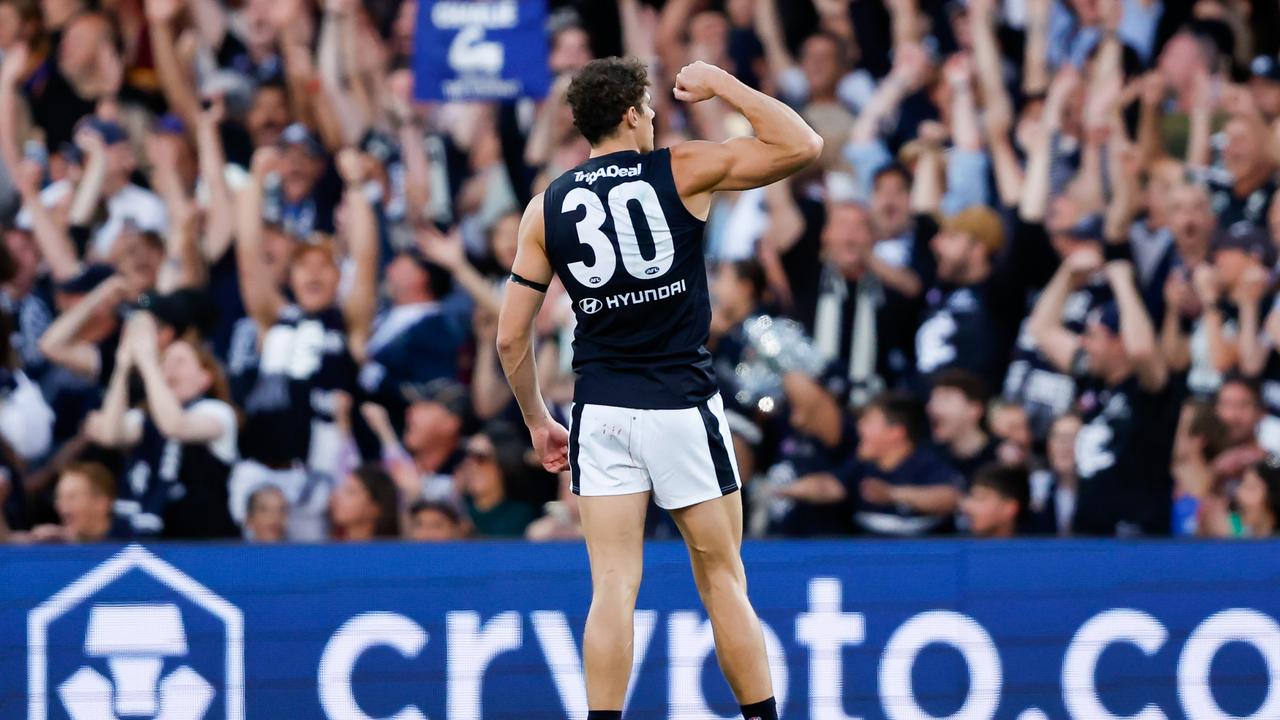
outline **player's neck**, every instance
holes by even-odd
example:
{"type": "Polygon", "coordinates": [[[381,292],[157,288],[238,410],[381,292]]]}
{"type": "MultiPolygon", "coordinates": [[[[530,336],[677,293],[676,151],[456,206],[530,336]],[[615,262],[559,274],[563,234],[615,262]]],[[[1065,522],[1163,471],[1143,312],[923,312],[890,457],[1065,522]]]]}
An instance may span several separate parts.
{"type": "Polygon", "coordinates": [[[619,152],[627,151],[640,152],[639,144],[629,135],[618,134],[618,135],[605,139],[601,140],[600,144],[591,147],[589,158],[594,158],[619,152]]]}

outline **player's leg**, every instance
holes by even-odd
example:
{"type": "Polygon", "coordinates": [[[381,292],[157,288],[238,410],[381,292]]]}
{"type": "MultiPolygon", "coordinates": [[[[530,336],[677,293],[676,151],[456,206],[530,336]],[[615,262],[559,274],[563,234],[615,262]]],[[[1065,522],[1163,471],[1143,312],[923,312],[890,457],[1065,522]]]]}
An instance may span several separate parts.
{"type": "Polygon", "coordinates": [[[633,622],[635,603],[642,575],[644,522],[650,493],[646,491],[627,495],[581,497],[579,501],[580,513],[589,556],[593,591],[583,639],[583,662],[589,710],[621,712],[633,663],[633,622]]]}
{"type": "Polygon", "coordinates": [[[742,528],[741,493],[735,492],[671,512],[688,546],[694,578],[700,595],[711,621],[719,665],[741,705],[750,706],[773,697],[770,673],[763,635],[758,618],[748,599],[745,570],[740,555],[742,528]]]}
{"type": "Polygon", "coordinates": [[[608,720],[620,717],[633,662],[633,626],[634,608],[642,574],[644,524],[651,488],[649,477],[633,458],[635,414],[626,408],[592,405],[575,405],[571,424],[569,448],[573,492],[579,495],[579,510],[590,561],[593,593],[584,633],[583,659],[590,720],[608,720]]]}
{"type": "Polygon", "coordinates": [[[652,479],[655,502],[672,513],[689,549],[694,578],[712,625],[718,661],[737,699],[742,703],[744,718],[776,719],[769,667],[761,627],[747,596],[745,571],[740,556],[743,522],[739,476],[730,443],[730,431],[719,395],[698,406],[687,410],[649,411],[641,433],[644,461],[652,479]]]}

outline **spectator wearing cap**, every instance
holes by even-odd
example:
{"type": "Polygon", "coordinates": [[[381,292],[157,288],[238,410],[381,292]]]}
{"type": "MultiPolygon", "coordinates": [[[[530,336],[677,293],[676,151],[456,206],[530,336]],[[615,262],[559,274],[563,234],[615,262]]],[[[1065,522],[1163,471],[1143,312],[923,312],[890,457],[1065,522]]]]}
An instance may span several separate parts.
{"type": "Polygon", "coordinates": [[[1264,232],[1246,223],[1215,231],[1211,262],[1202,264],[1193,270],[1191,277],[1199,312],[1198,316],[1188,316],[1184,301],[1170,293],[1163,329],[1165,353],[1172,370],[1187,371],[1187,385],[1193,394],[1209,396],[1217,390],[1225,374],[1240,371],[1254,378],[1262,371],[1269,351],[1263,338],[1262,319],[1271,304],[1271,267],[1275,264],[1276,250],[1264,232]]]}
{"type": "MultiPolygon", "coordinates": [[[[1034,437],[1043,441],[1056,418],[1070,410],[1076,398],[1077,380],[1071,373],[1061,371],[1041,352],[1029,330],[1028,319],[1023,319],[1004,380],[1003,398],[1023,406],[1034,437]]],[[[1074,333],[1083,331],[1088,314],[1110,299],[1110,290],[1104,277],[1096,273],[1078,287],[1073,288],[1063,308],[1062,324],[1074,333]]],[[[1066,256],[1079,251],[1095,251],[1102,239],[1102,222],[1099,216],[1087,216],[1076,224],[1051,231],[1049,237],[1054,246],[1066,256]]],[[[1062,214],[1073,213],[1075,204],[1056,200],[1049,205],[1062,214]]],[[[1032,293],[1033,299],[1039,295],[1037,291],[1032,293]]]]}
{"type": "Polygon", "coordinates": [[[988,464],[978,469],[973,477],[971,487],[961,503],[961,510],[967,522],[970,534],[980,538],[1009,538],[1019,534],[1029,505],[1029,487],[1026,469],[1005,467],[995,464],[988,464]]]}
{"type": "Polygon", "coordinates": [[[89,439],[102,447],[127,449],[122,489],[116,510],[129,519],[136,535],[193,538],[234,537],[239,534],[228,512],[228,480],[231,468],[237,457],[237,415],[232,407],[221,367],[207,350],[183,340],[171,342],[161,353],[155,319],[146,312],[137,312],[130,318],[101,410],[90,415],[84,428],[89,439]],[[135,370],[141,375],[146,401],[145,408],[129,409],[129,375],[135,370]]]}
{"type": "Polygon", "coordinates": [[[1124,252],[1127,244],[1110,245],[1108,262],[1098,250],[1080,250],[1067,257],[1037,302],[1028,326],[1042,353],[1061,370],[1093,379],[1079,399],[1084,424],[1076,439],[1075,452],[1079,485],[1073,533],[1094,535],[1167,534],[1170,520],[1171,484],[1167,468],[1173,430],[1167,394],[1168,370],[1157,344],[1154,329],[1137,289],[1133,267],[1124,252]],[[1082,334],[1071,331],[1062,324],[1063,306],[1073,287],[1077,287],[1100,268],[1104,271],[1115,300],[1092,313],[1082,334]]]}
{"type": "Polygon", "coordinates": [[[958,367],[973,372],[990,384],[998,383],[1025,301],[1024,283],[1015,247],[1004,253],[1004,231],[999,216],[989,208],[974,206],[948,218],[930,244],[937,264],[937,283],[925,292],[923,316],[915,336],[916,368],[921,380],[938,371],[958,367]]]}
{"type": "MultiPolygon", "coordinates": [[[[83,240],[93,257],[105,260],[115,257],[117,240],[130,222],[138,232],[162,234],[167,233],[168,221],[164,203],[152,192],[132,183],[130,178],[136,167],[136,161],[125,130],[116,123],[90,117],[81,122],[75,136],[75,144],[85,156],[83,175],[77,184],[65,179],[55,182],[39,193],[39,201],[46,207],[62,204],[69,196],[72,200],[68,211],[69,233],[73,239],[83,240]],[[106,208],[106,220],[94,225],[94,214],[101,205],[106,208]]],[[[28,207],[17,218],[18,227],[29,228],[33,226],[32,208],[28,207]]]]}
{"type": "Polygon", "coordinates": [[[288,298],[262,261],[261,182],[283,162],[277,148],[263,148],[256,153],[252,178],[238,194],[236,251],[241,290],[247,311],[257,328],[257,360],[248,371],[243,455],[268,469],[286,471],[300,461],[319,473],[334,473],[339,449],[334,421],[334,393],[354,390],[358,364],[364,360],[374,311],[377,276],[377,242],[374,212],[363,190],[366,166],[363,157],[347,150],[338,158],[346,182],[344,240],[352,262],[351,284],[344,298],[339,296],[340,261],[330,243],[302,244],[294,251],[288,265],[288,298]]]}
{"type": "MultiPolygon", "coordinates": [[[[442,307],[441,302],[452,290],[454,277],[448,269],[430,260],[420,247],[412,247],[397,254],[385,268],[385,288],[390,301],[389,306],[375,317],[366,351],[367,359],[360,369],[359,380],[361,388],[375,401],[387,407],[395,417],[402,416],[404,407],[402,388],[408,385],[421,385],[440,378],[453,379],[459,377],[459,356],[469,332],[460,319],[442,307]]],[[[438,258],[451,252],[464,255],[457,263],[467,263],[460,236],[434,234],[423,241],[432,244],[454,243],[456,247],[445,250],[433,246],[431,255],[438,258]]],[[[467,270],[476,274],[485,295],[494,294],[486,281],[468,264],[467,270]]]]}
{"type": "Polygon", "coordinates": [[[470,523],[479,537],[523,537],[526,529],[537,515],[532,506],[510,497],[512,486],[518,482],[523,470],[523,447],[514,434],[499,425],[490,426],[467,440],[464,447],[463,458],[456,471],[457,482],[462,492],[470,523]]]}
{"type": "Polygon", "coordinates": [[[979,468],[995,462],[997,444],[985,431],[983,422],[987,399],[987,391],[981,378],[965,370],[953,369],[939,372],[932,379],[932,386],[926,408],[931,427],[932,439],[944,461],[959,473],[968,488],[979,468]]]}
{"type": "Polygon", "coordinates": [[[1275,57],[1268,55],[1259,55],[1252,60],[1249,67],[1248,88],[1253,97],[1253,102],[1266,120],[1269,123],[1280,117],[1280,62],[1275,57]]]}
{"type": "Polygon", "coordinates": [[[58,286],[55,303],[61,313],[40,338],[39,351],[51,362],[96,385],[105,386],[114,369],[115,351],[120,335],[120,309],[129,296],[129,290],[124,280],[107,265],[94,264],[84,266],[79,273],[58,286]]]}
{"type": "MultiPolygon", "coordinates": [[[[382,465],[395,481],[406,505],[420,499],[449,502],[458,505],[460,499],[453,475],[461,460],[461,442],[463,429],[470,421],[470,402],[465,388],[455,380],[440,378],[421,385],[404,385],[404,408],[403,433],[397,433],[387,408],[375,402],[365,402],[360,407],[361,415],[379,443],[382,465]]],[[[349,445],[348,458],[357,455],[352,441],[349,445]]]]}
{"type": "Polygon", "coordinates": [[[470,402],[465,388],[454,380],[438,379],[419,387],[409,386],[406,390],[407,405],[402,440],[403,446],[421,483],[423,497],[435,500],[456,498],[453,476],[462,460],[462,432],[470,416],[470,402]]]}
{"type": "Polygon", "coordinates": [[[297,238],[306,239],[314,232],[328,234],[334,231],[334,215],[341,193],[341,185],[338,178],[330,171],[324,147],[319,139],[305,125],[295,122],[284,129],[277,144],[280,160],[274,170],[264,177],[265,202],[263,218],[280,225],[290,234],[297,238]]]}
{"type": "Polygon", "coordinates": [[[961,491],[959,476],[923,444],[928,440],[923,410],[915,399],[893,392],[876,397],[863,407],[857,422],[858,441],[855,455],[834,471],[808,475],[776,490],[780,495],[812,503],[838,503],[850,499],[855,505],[854,522],[866,534],[893,537],[910,537],[951,530],[961,491]]]}

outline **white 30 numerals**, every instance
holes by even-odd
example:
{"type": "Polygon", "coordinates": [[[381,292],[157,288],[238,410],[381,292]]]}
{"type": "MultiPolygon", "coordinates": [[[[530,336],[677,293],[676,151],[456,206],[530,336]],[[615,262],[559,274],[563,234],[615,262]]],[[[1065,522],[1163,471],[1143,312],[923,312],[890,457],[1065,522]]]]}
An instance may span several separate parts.
{"type": "Polygon", "coordinates": [[[618,251],[628,273],[638,279],[651,279],[665,274],[671,267],[674,255],[672,236],[655,189],[646,181],[638,180],[620,184],[612,188],[608,195],[609,209],[612,215],[619,248],[616,253],[608,237],[601,230],[608,216],[599,197],[588,189],[579,187],[569,191],[563,200],[562,213],[569,213],[585,207],[585,215],[576,225],[579,241],[591,249],[595,260],[590,264],[580,261],[569,264],[568,268],[578,282],[590,288],[599,288],[611,279],[617,269],[618,251]],[[628,206],[631,201],[639,202],[655,246],[655,257],[651,260],[645,259],[641,252],[628,206]]]}

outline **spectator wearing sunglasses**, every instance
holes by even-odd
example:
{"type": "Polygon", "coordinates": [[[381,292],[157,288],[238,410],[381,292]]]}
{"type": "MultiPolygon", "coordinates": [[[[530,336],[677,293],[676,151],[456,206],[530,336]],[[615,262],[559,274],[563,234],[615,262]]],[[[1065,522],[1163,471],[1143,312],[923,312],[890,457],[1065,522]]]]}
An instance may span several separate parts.
{"type": "Polygon", "coordinates": [[[507,441],[494,424],[466,441],[463,459],[456,472],[467,513],[475,529],[475,534],[484,537],[522,537],[527,527],[537,517],[534,509],[526,503],[511,499],[509,495],[510,485],[522,469],[522,449],[517,445],[507,441]]]}

